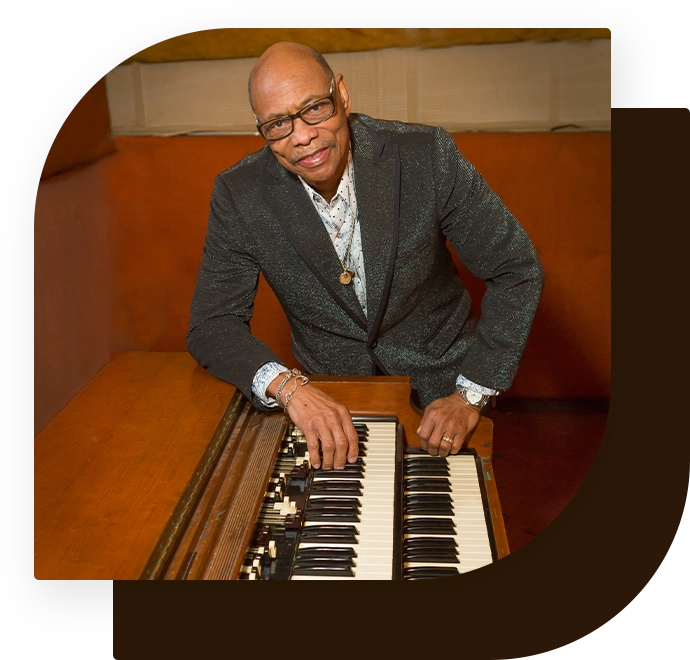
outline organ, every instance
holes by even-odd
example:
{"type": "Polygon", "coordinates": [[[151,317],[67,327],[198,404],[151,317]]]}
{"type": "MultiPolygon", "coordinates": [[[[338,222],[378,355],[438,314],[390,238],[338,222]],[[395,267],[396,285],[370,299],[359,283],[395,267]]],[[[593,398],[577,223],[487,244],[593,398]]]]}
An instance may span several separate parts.
{"type": "Polygon", "coordinates": [[[234,388],[211,377],[185,354],[120,354],[36,437],[36,577],[52,579],[156,579],[189,580],[256,579],[387,579],[433,577],[470,571],[509,553],[491,462],[492,423],[483,417],[464,454],[444,460],[421,453],[414,443],[420,416],[409,407],[410,379],[395,377],[312,377],[311,381],[352,410],[361,438],[360,460],[342,472],[311,470],[300,433],[283,413],[265,414],[252,407],[234,388]],[[106,405],[102,420],[94,408],[106,405]],[[104,393],[116,391],[104,402],[104,393]]]}

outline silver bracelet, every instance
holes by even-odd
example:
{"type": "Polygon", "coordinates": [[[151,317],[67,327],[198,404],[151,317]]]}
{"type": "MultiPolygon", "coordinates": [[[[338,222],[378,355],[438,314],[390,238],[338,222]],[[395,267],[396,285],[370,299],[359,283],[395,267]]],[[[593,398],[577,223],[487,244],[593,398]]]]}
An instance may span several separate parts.
{"type": "Polygon", "coordinates": [[[281,401],[281,397],[282,391],[287,382],[294,376],[293,372],[289,371],[278,386],[275,397],[277,402],[279,406],[283,407],[285,409],[281,401]]]}
{"type": "Polygon", "coordinates": [[[310,381],[306,376],[302,375],[300,371],[296,369],[293,369],[292,372],[296,377],[295,381],[295,385],[292,391],[287,393],[285,396],[285,402],[283,408],[283,410],[287,412],[289,404],[298,387],[298,384],[305,385],[310,381]]]}

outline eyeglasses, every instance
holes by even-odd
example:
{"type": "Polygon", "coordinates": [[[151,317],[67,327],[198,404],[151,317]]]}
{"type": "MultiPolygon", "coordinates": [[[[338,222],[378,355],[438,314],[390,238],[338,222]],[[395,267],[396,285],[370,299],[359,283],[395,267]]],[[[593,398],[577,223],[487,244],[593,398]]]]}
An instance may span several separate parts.
{"type": "Polygon", "coordinates": [[[257,129],[267,141],[273,141],[285,138],[293,132],[294,128],[294,120],[299,117],[304,122],[309,125],[316,125],[330,118],[335,112],[335,106],[333,98],[334,83],[334,79],[332,79],[329,91],[327,96],[314,101],[296,113],[275,118],[258,125],[258,119],[256,119],[257,125],[257,129]]]}

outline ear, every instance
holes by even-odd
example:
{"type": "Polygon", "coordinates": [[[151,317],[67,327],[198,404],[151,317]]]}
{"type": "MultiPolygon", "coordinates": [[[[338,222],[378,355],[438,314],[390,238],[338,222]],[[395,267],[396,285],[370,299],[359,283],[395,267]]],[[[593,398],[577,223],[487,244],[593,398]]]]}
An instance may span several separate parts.
{"type": "Polygon", "coordinates": [[[337,74],[336,79],[336,87],[345,111],[345,116],[348,117],[351,111],[351,100],[344,78],[341,74],[337,74]]]}

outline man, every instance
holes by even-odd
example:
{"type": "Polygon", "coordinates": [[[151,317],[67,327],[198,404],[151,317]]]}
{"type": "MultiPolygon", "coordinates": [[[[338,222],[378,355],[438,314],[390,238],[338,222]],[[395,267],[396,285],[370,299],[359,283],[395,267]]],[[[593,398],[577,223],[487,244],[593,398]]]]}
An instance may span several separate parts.
{"type": "Polygon", "coordinates": [[[214,375],[236,385],[257,406],[268,409],[281,405],[305,435],[313,467],[340,469],[357,458],[357,438],[348,409],[282,365],[269,348],[250,335],[249,324],[260,270],[280,301],[290,322],[294,354],[307,373],[357,375],[378,373],[411,376],[414,403],[425,410],[418,432],[421,446],[434,456],[458,452],[477,424],[486,398],[511,386],[541,293],[543,271],[532,245],[521,227],[472,166],[460,155],[449,134],[438,128],[382,121],[351,113],[351,100],[342,74],[335,75],[320,54],[300,44],[281,43],[272,46],[259,58],[249,80],[250,100],[257,125],[268,145],[218,176],[212,197],[206,244],[192,307],[188,345],[190,353],[214,375]],[[465,266],[488,283],[479,321],[470,314],[471,301],[444,243],[448,236],[465,266]]]}

